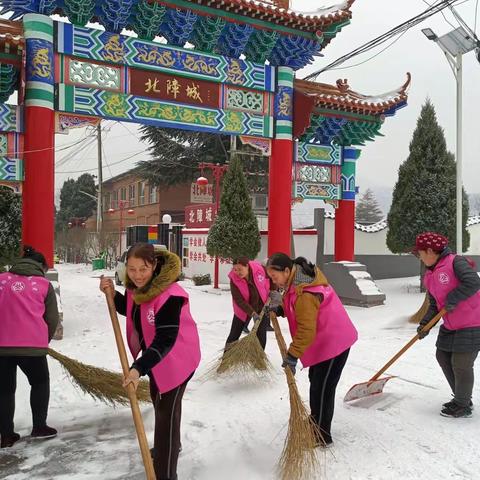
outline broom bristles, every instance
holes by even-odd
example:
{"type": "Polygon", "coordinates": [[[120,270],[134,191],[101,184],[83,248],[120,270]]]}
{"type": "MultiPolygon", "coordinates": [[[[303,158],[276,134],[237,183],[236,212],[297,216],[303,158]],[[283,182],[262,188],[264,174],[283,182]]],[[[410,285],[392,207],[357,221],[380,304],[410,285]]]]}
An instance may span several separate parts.
{"type": "MultiPolygon", "coordinates": [[[[54,350],[49,349],[48,354],[62,365],[73,385],[79,387],[83,392],[88,394],[95,399],[111,405],[129,405],[129,400],[127,392],[122,385],[123,381],[123,375],[119,373],[86,364],[70,358],[54,350]]],[[[146,380],[141,380],[136,391],[137,397],[140,402],[151,402],[149,388],[149,384],[146,380]]]]}
{"type": "MultiPolygon", "coordinates": [[[[299,393],[293,372],[288,367],[284,369],[286,375],[289,392],[290,402],[290,414],[287,435],[279,462],[278,469],[282,480],[309,480],[315,477],[320,466],[317,452],[315,448],[322,439],[319,429],[309,414],[303,402],[299,393]]],[[[271,312],[270,317],[271,323],[274,329],[276,338],[281,354],[284,359],[287,354],[287,348],[275,313],[271,312]]]]}
{"type": "Polygon", "coordinates": [[[409,322],[410,323],[419,324],[426,314],[430,306],[430,301],[428,295],[427,293],[421,306],[417,312],[410,317],[409,322]]]}
{"type": "Polygon", "coordinates": [[[318,444],[318,439],[322,439],[317,425],[312,420],[301,398],[296,385],[293,374],[288,367],[286,371],[290,397],[290,414],[287,434],[279,462],[278,469],[282,480],[309,480],[316,477],[318,473],[319,464],[319,460],[317,452],[315,448],[318,444]]]}
{"type": "Polygon", "coordinates": [[[260,378],[271,372],[272,366],[259,342],[256,332],[253,328],[251,332],[240,340],[231,344],[213,364],[205,374],[205,378],[212,378],[220,375],[227,374],[238,376],[245,380],[251,378],[260,378]]]}

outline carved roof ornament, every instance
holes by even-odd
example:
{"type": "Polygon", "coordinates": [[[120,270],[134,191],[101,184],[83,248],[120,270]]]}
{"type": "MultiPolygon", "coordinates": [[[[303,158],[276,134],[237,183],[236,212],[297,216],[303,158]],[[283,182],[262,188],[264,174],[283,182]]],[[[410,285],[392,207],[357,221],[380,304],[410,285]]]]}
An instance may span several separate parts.
{"type": "Polygon", "coordinates": [[[380,95],[365,95],[352,90],[348,83],[347,79],[338,79],[335,86],[333,85],[302,80],[296,80],[294,85],[295,89],[310,97],[315,98],[315,106],[319,108],[326,108],[349,112],[349,111],[367,114],[377,115],[386,112],[395,107],[404,106],[408,97],[407,91],[411,81],[411,74],[407,71],[407,78],[403,85],[397,89],[380,95]]]}

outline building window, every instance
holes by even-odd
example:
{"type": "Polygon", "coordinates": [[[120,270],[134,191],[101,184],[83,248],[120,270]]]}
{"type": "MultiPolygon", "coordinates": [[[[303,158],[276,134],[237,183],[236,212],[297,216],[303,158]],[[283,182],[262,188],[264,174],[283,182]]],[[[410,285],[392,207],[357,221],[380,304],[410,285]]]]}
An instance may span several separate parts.
{"type": "Polygon", "coordinates": [[[118,208],[118,191],[113,191],[111,194],[111,208],[116,209],[118,208]]]}
{"type": "Polygon", "coordinates": [[[135,184],[131,184],[133,185],[129,185],[129,201],[130,207],[134,207],[136,204],[136,200],[135,193],[136,191],[135,184]]]}
{"type": "Polygon", "coordinates": [[[103,209],[104,211],[108,211],[111,207],[111,197],[110,193],[106,193],[103,197],[103,209]]]}
{"type": "Polygon", "coordinates": [[[150,204],[157,203],[158,200],[157,195],[158,190],[156,186],[154,186],[150,185],[150,204]]]}
{"type": "Polygon", "coordinates": [[[127,191],[126,187],[122,187],[120,190],[120,200],[125,201],[127,200],[127,191]]]}
{"type": "Polygon", "coordinates": [[[138,204],[140,205],[144,205],[145,203],[145,182],[138,182],[138,204]]]}

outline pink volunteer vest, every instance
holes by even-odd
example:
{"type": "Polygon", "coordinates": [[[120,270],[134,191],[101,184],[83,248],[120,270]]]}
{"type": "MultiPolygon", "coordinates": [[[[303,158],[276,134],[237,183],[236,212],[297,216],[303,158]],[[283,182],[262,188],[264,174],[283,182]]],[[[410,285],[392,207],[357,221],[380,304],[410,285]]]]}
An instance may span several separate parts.
{"type": "MultiPolygon", "coordinates": [[[[181,311],[178,335],[175,344],[168,353],[151,371],[158,389],[162,393],[168,392],[183,383],[194,371],[199,365],[201,356],[198,332],[196,324],[191,315],[189,305],[188,294],[177,283],[173,283],[161,294],[150,301],[140,305],[142,331],[144,336],[145,344],[148,348],[155,336],[155,315],[160,309],[170,296],[184,297],[185,301],[181,311]]],[[[138,335],[134,327],[131,314],[133,303],[132,291],[127,290],[127,340],[132,356],[136,359],[141,350],[138,335]]]]}
{"type": "MultiPolygon", "coordinates": [[[[249,261],[249,267],[252,272],[254,283],[258,291],[263,302],[265,303],[269,295],[270,289],[270,281],[266,274],[264,269],[260,263],[253,261],[249,261]]],[[[250,297],[249,293],[247,280],[241,278],[232,270],[228,276],[237,287],[245,301],[249,302],[250,297]]],[[[247,315],[235,302],[232,297],[233,308],[235,314],[241,321],[246,321],[247,315]]]]}
{"type": "MultiPolygon", "coordinates": [[[[308,367],[335,357],[351,347],[358,340],[358,334],[345,309],[333,288],[329,286],[315,286],[304,288],[304,292],[319,293],[323,295],[323,300],[319,309],[317,320],[317,327],[315,340],[306,350],[300,359],[304,367],[308,367]]],[[[285,312],[287,316],[290,331],[293,339],[297,331],[297,324],[295,314],[295,305],[297,297],[293,284],[289,289],[284,299],[285,312]]]]}
{"type": "MultiPolygon", "coordinates": [[[[427,270],[424,277],[424,284],[427,289],[435,299],[439,310],[445,306],[448,293],[459,286],[459,282],[455,275],[453,264],[455,257],[454,253],[441,258],[433,270],[427,270]]],[[[467,328],[480,326],[480,291],[471,297],[459,303],[455,309],[443,317],[444,325],[448,330],[457,330],[467,328]]]]}
{"type": "Polygon", "coordinates": [[[0,330],[0,347],[19,347],[48,348],[48,327],[43,317],[45,312],[45,302],[50,282],[42,276],[24,276],[11,273],[1,273],[0,278],[0,307],[1,311],[0,330]]]}

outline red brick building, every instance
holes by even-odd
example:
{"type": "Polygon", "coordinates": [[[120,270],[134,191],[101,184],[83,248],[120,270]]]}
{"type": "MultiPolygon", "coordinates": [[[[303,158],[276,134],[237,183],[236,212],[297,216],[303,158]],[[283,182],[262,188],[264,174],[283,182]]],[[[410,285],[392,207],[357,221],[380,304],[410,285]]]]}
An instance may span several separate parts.
{"type": "MultiPolygon", "coordinates": [[[[184,223],[184,207],[190,203],[190,196],[191,182],[168,188],[158,188],[151,186],[139,176],[136,169],[132,169],[103,182],[102,186],[103,192],[102,204],[103,210],[103,228],[108,231],[119,231],[121,218],[122,222],[122,230],[131,225],[154,225],[160,223],[163,215],[168,214],[172,217],[172,223],[184,223]]],[[[87,222],[87,229],[92,231],[96,230],[96,216],[91,216],[87,222]]]]}

